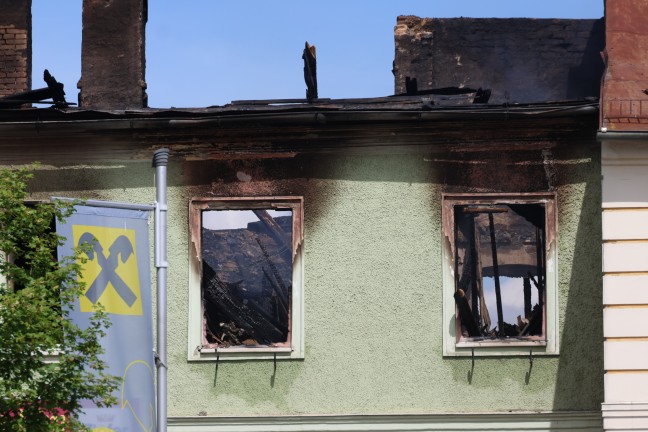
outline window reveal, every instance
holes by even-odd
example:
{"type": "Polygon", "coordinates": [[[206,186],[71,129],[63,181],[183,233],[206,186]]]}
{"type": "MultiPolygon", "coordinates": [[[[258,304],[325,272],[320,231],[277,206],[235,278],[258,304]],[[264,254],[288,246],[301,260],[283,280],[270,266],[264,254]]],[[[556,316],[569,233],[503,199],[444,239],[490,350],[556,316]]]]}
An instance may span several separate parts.
{"type": "Polygon", "coordinates": [[[491,204],[454,205],[455,235],[455,288],[454,297],[457,308],[458,322],[457,340],[478,340],[514,338],[524,339],[545,339],[545,329],[546,241],[545,206],[541,203],[517,204],[495,202],[491,204]]]}
{"type": "Polygon", "coordinates": [[[202,287],[205,325],[203,336],[207,347],[224,348],[238,346],[289,346],[290,340],[292,277],[293,213],[291,209],[268,210],[264,209],[247,209],[243,210],[206,210],[202,212],[202,287]]]}

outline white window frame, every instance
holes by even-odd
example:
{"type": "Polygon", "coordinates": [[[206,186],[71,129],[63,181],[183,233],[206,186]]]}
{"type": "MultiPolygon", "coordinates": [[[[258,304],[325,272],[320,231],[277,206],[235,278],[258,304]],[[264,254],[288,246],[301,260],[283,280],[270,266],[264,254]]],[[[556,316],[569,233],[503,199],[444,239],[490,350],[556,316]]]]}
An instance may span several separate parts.
{"type": "Polygon", "coordinates": [[[483,193],[479,194],[463,193],[442,193],[442,212],[443,234],[442,238],[443,262],[442,274],[443,278],[443,356],[521,356],[540,355],[559,355],[559,320],[557,278],[558,273],[557,248],[557,227],[556,193],[483,193]],[[457,334],[457,308],[454,297],[455,289],[454,244],[455,236],[454,205],[485,205],[502,204],[543,204],[545,208],[546,246],[545,250],[546,266],[545,311],[545,340],[512,340],[500,339],[477,341],[461,341],[457,334]]]}
{"type": "Polygon", "coordinates": [[[226,197],[208,198],[196,197],[191,200],[189,206],[189,261],[188,361],[246,360],[303,359],[305,350],[304,341],[303,257],[303,197],[287,196],[274,196],[270,197],[226,197]],[[223,348],[203,348],[204,311],[201,282],[202,272],[201,242],[202,212],[210,210],[229,210],[274,209],[282,209],[290,208],[293,212],[293,264],[289,347],[245,347],[223,348]]]}

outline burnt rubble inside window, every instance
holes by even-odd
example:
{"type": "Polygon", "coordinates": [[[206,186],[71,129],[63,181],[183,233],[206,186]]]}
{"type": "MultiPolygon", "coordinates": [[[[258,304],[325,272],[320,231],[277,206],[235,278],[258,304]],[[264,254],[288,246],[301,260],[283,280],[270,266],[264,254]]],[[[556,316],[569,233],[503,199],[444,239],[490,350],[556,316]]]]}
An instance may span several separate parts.
{"type": "Polygon", "coordinates": [[[545,338],[546,234],[546,206],[541,203],[514,204],[493,202],[486,204],[454,205],[455,235],[455,288],[454,297],[457,308],[458,326],[458,339],[469,340],[507,339],[540,340],[545,338]]]}
{"type": "Polygon", "coordinates": [[[218,348],[268,346],[278,347],[289,346],[290,339],[292,278],[293,224],[293,213],[291,209],[251,209],[247,210],[203,210],[202,215],[201,244],[202,268],[202,290],[204,313],[204,338],[209,346],[218,348]]]}

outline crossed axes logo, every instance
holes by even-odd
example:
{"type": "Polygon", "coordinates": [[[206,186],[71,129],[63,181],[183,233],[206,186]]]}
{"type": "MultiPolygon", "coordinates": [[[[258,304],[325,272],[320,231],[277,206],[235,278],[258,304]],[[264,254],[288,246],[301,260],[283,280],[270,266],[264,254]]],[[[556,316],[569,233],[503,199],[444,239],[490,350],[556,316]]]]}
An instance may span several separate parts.
{"type": "Polygon", "coordinates": [[[90,245],[91,249],[85,252],[91,261],[96,261],[101,270],[84,295],[95,305],[110,283],[124,302],[130,307],[135,303],[137,297],[128,285],[116,272],[120,260],[124,264],[134,252],[133,246],[131,242],[126,236],[122,235],[116,238],[109,248],[107,258],[104,253],[104,249],[98,239],[92,233],[86,232],[82,234],[77,243],[80,246],[84,244],[90,245]]]}

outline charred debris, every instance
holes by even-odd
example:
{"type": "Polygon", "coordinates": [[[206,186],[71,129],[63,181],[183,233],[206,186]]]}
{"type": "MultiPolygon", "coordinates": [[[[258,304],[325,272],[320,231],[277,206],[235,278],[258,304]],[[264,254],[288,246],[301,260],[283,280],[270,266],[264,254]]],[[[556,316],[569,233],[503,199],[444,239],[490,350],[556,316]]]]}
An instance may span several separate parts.
{"type": "Polygon", "coordinates": [[[455,205],[455,276],[456,290],[454,296],[460,322],[461,337],[469,340],[543,337],[543,330],[546,276],[545,209],[542,204],[495,204],[491,205],[455,205]],[[506,322],[505,313],[516,317],[514,322],[506,322]],[[502,286],[503,280],[509,284],[505,293],[502,286]]]}
{"type": "Polygon", "coordinates": [[[0,98],[0,109],[9,108],[16,108],[28,104],[40,103],[49,104],[57,108],[65,108],[72,104],[65,100],[64,84],[60,83],[45,68],[43,77],[47,87],[24,92],[20,92],[4,97],[0,98]],[[45,101],[52,98],[52,102],[45,101]]]}
{"type": "Polygon", "coordinates": [[[243,228],[213,229],[202,228],[203,297],[204,313],[206,322],[204,339],[207,347],[258,346],[281,346],[289,341],[292,280],[292,215],[273,217],[265,210],[256,209],[247,211],[255,214],[259,221],[249,223],[243,228]]]}

